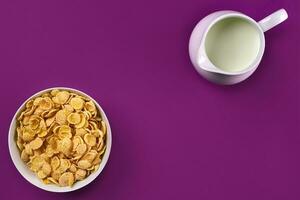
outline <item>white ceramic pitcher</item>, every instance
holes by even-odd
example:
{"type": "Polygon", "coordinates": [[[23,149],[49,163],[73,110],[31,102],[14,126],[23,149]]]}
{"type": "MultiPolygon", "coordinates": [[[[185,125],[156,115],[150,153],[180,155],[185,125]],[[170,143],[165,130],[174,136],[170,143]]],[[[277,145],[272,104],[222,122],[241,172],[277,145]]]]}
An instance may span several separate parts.
{"type": "MultiPolygon", "coordinates": [[[[264,52],[265,47],[265,43],[264,32],[272,28],[287,19],[288,16],[286,11],[283,8],[277,11],[258,22],[257,22],[248,16],[239,12],[227,10],[223,11],[218,11],[211,14],[202,19],[196,26],[193,31],[190,38],[189,45],[189,53],[191,61],[195,68],[202,76],[211,81],[219,84],[223,84],[228,85],[237,83],[242,81],[249,77],[256,69],[260,62],[264,52]],[[207,54],[207,48],[206,44],[207,36],[209,31],[216,23],[228,18],[237,18],[241,19],[252,25],[257,32],[259,43],[256,56],[249,63],[244,69],[237,71],[228,71],[221,68],[210,60],[209,56],[207,54]]],[[[240,59],[234,57],[234,54],[232,59],[240,59]]]]}

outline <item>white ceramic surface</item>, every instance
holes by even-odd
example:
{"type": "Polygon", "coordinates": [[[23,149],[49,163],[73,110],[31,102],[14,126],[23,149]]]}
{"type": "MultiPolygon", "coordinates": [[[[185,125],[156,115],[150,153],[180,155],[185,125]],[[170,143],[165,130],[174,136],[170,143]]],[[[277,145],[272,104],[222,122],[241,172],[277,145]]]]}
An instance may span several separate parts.
{"type": "Polygon", "coordinates": [[[248,16],[239,12],[228,10],[223,11],[219,11],[212,13],[201,20],[195,27],[191,35],[189,43],[189,53],[191,61],[196,70],[206,79],[215,83],[227,85],[235,84],[240,82],[246,79],[255,71],[259,64],[262,58],[264,51],[265,47],[265,43],[264,32],[270,29],[279,24],[288,18],[287,12],[283,8],[277,11],[258,22],[257,22],[248,16]],[[259,33],[260,37],[260,47],[257,55],[250,66],[243,70],[236,72],[230,72],[222,70],[216,66],[209,60],[205,50],[205,42],[207,34],[210,29],[213,25],[221,20],[230,17],[239,17],[244,19],[253,24],[257,29],[259,33]]]}
{"type": "Polygon", "coordinates": [[[87,185],[93,181],[102,171],[108,160],[110,154],[112,142],[112,135],[110,125],[107,117],[103,110],[100,106],[93,98],[81,91],[75,89],[63,87],[57,87],[53,88],[49,88],[36,93],[29,98],[19,107],[14,116],[11,122],[9,130],[8,141],[9,150],[11,158],[15,166],[20,173],[27,181],[41,189],[52,192],[68,192],[72,191],[77,190],[87,185]],[[96,172],[93,173],[85,179],[81,181],[76,182],[72,187],[61,187],[49,184],[49,186],[41,182],[37,177],[26,165],[20,158],[20,154],[15,141],[16,129],[16,118],[24,108],[25,104],[28,100],[41,95],[46,92],[48,92],[53,89],[58,89],[71,91],[73,92],[89,98],[93,101],[100,112],[102,117],[107,125],[107,141],[106,139],[107,145],[106,150],[99,168],[96,172]]]}

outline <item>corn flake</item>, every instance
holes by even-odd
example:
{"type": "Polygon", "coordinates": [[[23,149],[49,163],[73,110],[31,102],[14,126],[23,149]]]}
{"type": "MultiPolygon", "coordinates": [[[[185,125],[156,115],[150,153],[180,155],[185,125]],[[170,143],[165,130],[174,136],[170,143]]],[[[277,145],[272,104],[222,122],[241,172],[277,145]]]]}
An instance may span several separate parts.
{"type": "Polygon", "coordinates": [[[94,135],[87,133],[89,134],[85,134],[84,136],[84,140],[86,143],[87,144],[90,146],[95,146],[96,144],[96,137],[94,135]]]}
{"type": "Polygon", "coordinates": [[[68,115],[67,120],[70,124],[75,124],[73,125],[78,124],[79,124],[81,120],[81,118],[80,114],[76,113],[72,113],[68,115]]]}
{"type": "Polygon", "coordinates": [[[57,102],[60,104],[62,104],[66,103],[70,95],[69,92],[65,91],[61,91],[56,94],[57,102]]]}
{"type": "Polygon", "coordinates": [[[30,146],[32,150],[35,150],[40,148],[43,144],[43,140],[41,138],[37,137],[36,138],[28,144],[30,145],[30,146]]]}
{"type": "Polygon", "coordinates": [[[78,163],[78,167],[81,169],[87,169],[91,167],[93,165],[87,160],[80,160],[78,163]]]}
{"type": "Polygon", "coordinates": [[[64,110],[61,110],[57,112],[55,118],[56,116],[56,122],[61,125],[62,125],[66,124],[67,120],[67,118],[66,114],[64,110]]]}
{"type": "Polygon", "coordinates": [[[57,156],[53,156],[55,157],[52,157],[51,162],[51,166],[53,170],[57,169],[60,165],[60,160],[57,156]]]}
{"type": "Polygon", "coordinates": [[[73,173],[69,172],[66,172],[60,176],[59,181],[60,186],[72,186],[74,182],[74,177],[73,173]]]}
{"type": "Polygon", "coordinates": [[[78,97],[75,97],[70,100],[70,105],[76,110],[81,110],[83,108],[84,104],[84,100],[78,97]]]}
{"type": "Polygon", "coordinates": [[[78,180],[82,180],[86,177],[87,173],[86,170],[80,169],[78,169],[75,173],[75,179],[78,180]]]}

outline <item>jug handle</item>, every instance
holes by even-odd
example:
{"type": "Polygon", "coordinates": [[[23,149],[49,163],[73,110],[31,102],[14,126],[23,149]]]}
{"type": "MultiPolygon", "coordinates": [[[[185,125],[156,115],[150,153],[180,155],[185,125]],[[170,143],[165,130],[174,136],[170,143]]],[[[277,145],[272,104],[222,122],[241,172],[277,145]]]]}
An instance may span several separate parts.
{"type": "Polygon", "coordinates": [[[280,9],[278,10],[261,20],[258,23],[264,32],[265,32],[279,24],[284,21],[288,18],[288,15],[285,9],[280,9]]]}

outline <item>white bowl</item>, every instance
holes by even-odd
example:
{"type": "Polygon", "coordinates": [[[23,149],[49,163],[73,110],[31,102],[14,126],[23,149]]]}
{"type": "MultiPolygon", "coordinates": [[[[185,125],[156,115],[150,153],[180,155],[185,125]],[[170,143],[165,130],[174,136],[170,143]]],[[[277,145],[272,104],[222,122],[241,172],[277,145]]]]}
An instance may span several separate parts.
{"type": "Polygon", "coordinates": [[[93,181],[102,171],[108,160],[110,154],[112,142],[112,138],[110,125],[106,115],[103,110],[97,102],[91,97],[83,92],[75,89],[63,87],[57,87],[53,88],[49,88],[36,93],[26,100],[19,108],[16,112],[10,124],[8,142],[9,150],[11,158],[15,166],[22,176],[29,182],[37,187],[47,191],[54,192],[68,192],[72,191],[77,190],[87,185],[93,181]],[[89,98],[94,102],[100,113],[107,125],[107,134],[106,143],[107,147],[101,162],[98,170],[90,174],[88,177],[81,181],[76,182],[72,187],[61,187],[51,184],[47,185],[41,182],[41,180],[36,176],[34,172],[31,171],[25,163],[21,160],[19,151],[15,141],[16,127],[16,118],[24,108],[27,101],[44,93],[52,90],[57,89],[71,91],[73,92],[89,98]]]}

